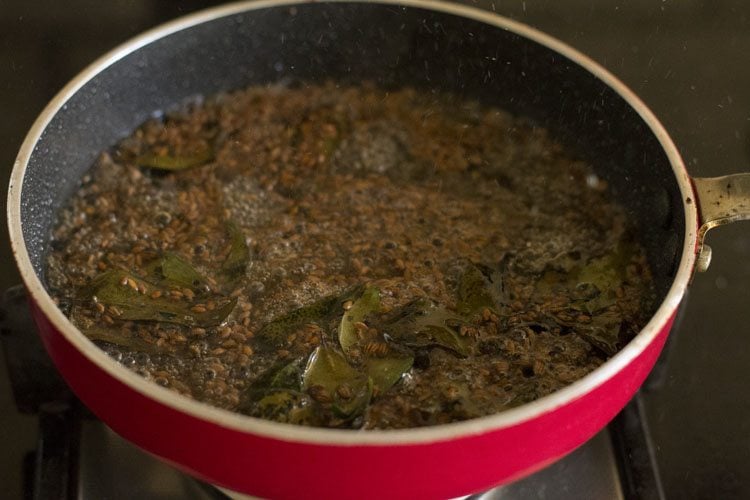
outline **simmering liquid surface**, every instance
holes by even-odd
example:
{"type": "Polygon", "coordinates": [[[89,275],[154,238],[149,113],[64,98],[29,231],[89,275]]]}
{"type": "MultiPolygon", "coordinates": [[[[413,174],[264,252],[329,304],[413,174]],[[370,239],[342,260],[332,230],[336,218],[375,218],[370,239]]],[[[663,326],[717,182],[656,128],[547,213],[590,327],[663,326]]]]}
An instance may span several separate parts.
{"type": "Polygon", "coordinates": [[[620,349],[643,326],[653,309],[650,275],[640,247],[632,239],[624,212],[611,201],[604,182],[543,130],[505,112],[448,96],[406,89],[388,92],[372,86],[346,87],[330,85],[251,88],[210,98],[150,121],[101,156],[58,218],[46,272],[52,296],[80,330],[120,363],[160,385],[209,404],[263,418],[306,425],[354,428],[397,428],[439,424],[491,414],[545,396],[592,371],[620,349]]]}

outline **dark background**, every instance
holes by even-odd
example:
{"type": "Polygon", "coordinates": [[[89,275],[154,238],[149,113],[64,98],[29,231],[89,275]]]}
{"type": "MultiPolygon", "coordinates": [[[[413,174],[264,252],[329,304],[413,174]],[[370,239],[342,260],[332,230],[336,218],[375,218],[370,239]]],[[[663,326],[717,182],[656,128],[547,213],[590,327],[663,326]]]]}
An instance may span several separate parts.
{"type": "MultiPolygon", "coordinates": [[[[495,3],[481,1],[476,4],[527,23],[566,41],[603,64],[640,95],[662,120],[678,146],[692,176],[711,176],[750,170],[750,2],[738,0],[642,0],[623,2],[611,0],[511,0],[495,3]]],[[[675,332],[665,386],[647,395],[647,407],[668,498],[715,498],[716,486],[721,485],[724,498],[750,498],[750,393],[747,375],[750,363],[750,223],[738,223],[712,232],[708,240],[714,250],[714,262],[708,272],[695,277],[683,322],[675,332]]],[[[0,0],[0,163],[4,188],[23,137],[48,100],[74,75],[101,54],[130,37],[161,22],[211,3],[156,0],[122,0],[99,2],[82,0],[56,1],[0,0]]],[[[0,493],[5,498],[21,498],[20,476],[22,455],[34,446],[37,423],[33,417],[19,415],[14,409],[4,364],[0,359],[0,493]]],[[[0,290],[19,282],[3,227],[0,245],[0,290]]]]}

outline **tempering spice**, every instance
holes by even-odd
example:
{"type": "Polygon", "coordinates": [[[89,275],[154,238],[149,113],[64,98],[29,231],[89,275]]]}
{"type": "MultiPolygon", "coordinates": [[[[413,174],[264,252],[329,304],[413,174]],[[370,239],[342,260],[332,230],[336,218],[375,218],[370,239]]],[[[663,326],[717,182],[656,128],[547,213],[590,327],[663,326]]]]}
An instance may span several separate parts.
{"type": "Polygon", "coordinates": [[[491,414],[549,394],[590,372],[619,350],[643,325],[653,309],[650,274],[639,246],[632,239],[623,211],[611,202],[604,182],[538,127],[504,112],[450,96],[405,89],[388,93],[373,86],[343,87],[329,85],[251,88],[193,103],[148,122],[101,156],[58,218],[45,275],[52,294],[75,324],[114,359],[160,385],[209,404],[263,418],[299,424],[351,428],[397,428],[438,424],[491,414]]]}

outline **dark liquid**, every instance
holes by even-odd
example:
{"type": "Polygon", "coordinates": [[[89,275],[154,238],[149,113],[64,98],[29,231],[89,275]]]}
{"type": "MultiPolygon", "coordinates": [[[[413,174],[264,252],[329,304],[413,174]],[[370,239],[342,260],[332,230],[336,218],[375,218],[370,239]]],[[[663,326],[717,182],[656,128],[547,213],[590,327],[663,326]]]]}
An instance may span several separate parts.
{"type": "Polygon", "coordinates": [[[340,88],[330,85],[298,88],[255,88],[220,96],[147,123],[99,160],[59,219],[46,276],[54,296],[81,329],[117,360],[160,384],[207,403],[261,417],[303,424],[363,428],[390,428],[431,425],[495,413],[551,393],[595,369],[637,333],[651,313],[650,277],[642,252],[630,236],[623,211],[611,202],[605,186],[587,167],[536,127],[505,112],[449,97],[406,90],[388,93],[372,87],[340,88]],[[164,266],[182,266],[200,277],[178,284],[164,266]],[[100,283],[108,272],[122,282],[122,291],[110,283],[116,299],[102,299],[108,290],[100,283]]]}

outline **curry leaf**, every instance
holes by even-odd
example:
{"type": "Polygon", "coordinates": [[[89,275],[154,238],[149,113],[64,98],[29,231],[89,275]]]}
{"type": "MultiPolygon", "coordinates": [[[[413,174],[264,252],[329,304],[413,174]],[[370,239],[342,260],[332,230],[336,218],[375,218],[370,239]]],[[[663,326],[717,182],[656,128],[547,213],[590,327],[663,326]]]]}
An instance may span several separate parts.
{"type": "Polygon", "coordinates": [[[151,262],[145,266],[144,270],[148,279],[159,286],[168,287],[188,288],[197,294],[201,294],[210,289],[207,279],[196,270],[191,264],[184,260],[176,254],[167,252],[157,259],[151,262]]]}
{"type": "Polygon", "coordinates": [[[336,394],[334,398],[334,402],[331,408],[334,414],[340,418],[350,420],[360,415],[364,412],[371,400],[373,393],[373,384],[370,378],[366,377],[363,384],[355,386],[353,395],[349,399],[345,399],[336,394]]]}
{"type": "Polygon", "coordinates": [[[303,390],[309,391],[314,390],[325,391],[331,402],[331,409],[339,416],[343,418],[352,418],[362,413],[369,402],[372,394],[372,382],[368,376],[360,372],[349,364],[344,356],[333,349],[320,345],[310,356],[303,377],[303,390]],[[346,386],[346,390],[341,389],[346,386]]]}
{"type": "Polygon", "coordinates": [[[191,154],[187,155],[176,155],[162,154],[146,153],[135,158],[135,163],[139,166],[158,170],[173,171],[177,171],[184,170],[200,166],[211,162],[215,156],[213,148],[207,146],[191,154]]]}
{"type": "Polygon", "coordinates": [[[230,280],[236,280],[244,274],[249,260],[250,252],[246,242],[244,234],[239,226],[233,221],[227,222],[227,230],[230,241],[230,250],[222,265],[221,270],[223,274],[227,276],[230,280]]]}
{"type": "Polygon", "coordinates": [[[620,241],[614,250],[600,257],[591,259],[581,270],[577,277],[579,282],[588,282],[593,283],[601,289],[607,286],[622,280],[625,276],[625,269],[632,259],[636,251],[635,245],[628,242],[620,241]]]}
{"type": "Polygon", "coordinates": [[[591,324],[578,328],[577,332],[592,345],[608,356],[614,355],[619,349],[620,337],[620,333],[622,326],[622,319],[619,313],[613,312],[606,312],[592,317],[591,324]]]}
{"type": "Polygon", "coordinates": [[[155,344],[147,342],[139,337],[134,336],[118,329],[108,328],[99,324],[96,320],[84,315],[80,307],[74,307],[71,312],[70,319],[84,334],[88,338],[93,341],[109,343],[120,347],[141,352],[154,353],[161,351],[155,344]]]}
{"type": "Polygon", "coordinates": [[[351,348],[357,344],[359,340],[356,332],[355,323],[361,322],[370,314],[378,311],[380,307],[380,291],[375,287],[367,287],[358,298],[354,301],[349,309],[343,315],[338,330],[338,338],[341,346],[345,353],[348,353],[351,348]]]}
{"type": "Polygon", "coordinates": [[[469,316],[481,311],[486,308],[491,310],[497,312],[498,304],[503,302],[502,284],[500,273],[487,268],[485,270],[487,274],[476,264],[470,262],[466,265],[458,285],[458,301],[456,307],[457,312],[462,315],[469,316]]]}
{"type": "Polygon", "coordinates": [[[286,343],[288,336],[305,325],[313,323],[322,326],[336,314],[343,310],[343,303],[362,293],[362,287],[356,287],[339,294],[326,296],[313,303],[291,311],[276,318],[262,327],[254,336],[258,341],[258,347],[268,350],[281,347],[286,343]]]}
{"type": "Polygon", "coordinates": [[[611,290],[607,290],[606,292],[600,293],[595,297],[582,303],[581,305],[574,304],[574,306],[590,314],[593,314],[606,309],[617,302],[616,295],[611,290]]]}
{"type": "Polygon", "coordinates": [[[280,363],[270,368],[254,381],[250,387],[250,391],[257,390],[264,390],[272,388],[280,388],[298,391],[301,391],[302,377],[304,366],[305,358],[301,357],[287,363],[280,363]]]}
{"type": "Polygon", "coordinates": [[[564,272],[552,266],[548,268],[537,282],[534,294],[537,301],[543,302],[556,293],[562,293],[571,297],[571,307],[575,310],[593,314],[608,308],[617,302],[616,290],[625,278],[625,269],[635,253],[635,246],[627,243],[620,243],[615,250],[601,256],[578,260],[576,265],[571,265],[569,270],[564,272]]]}
{"type": "Polygon", "coordinates": [[[137,351],[151,353],[160,352],[155,344],[148,343],[140,338],[125,336],[122,332],[101,327],[94,327],[82,331],[86,337],[93,341],[105,342],[111,344],[121,347],[137,351]]]}
{"type": "Polygon", "coordinates": [[[403,337],[403,341],[405,345],[418,348],[423,347],[438,346],[448,350],[452,351],[462,357],[468,356],[469,352],[464,341],[453,329],[441,324],[422,324],[419,328],[412,331],[410,336],[403,337]]]}
{"type": "Polygon", "coordinates": [[[337,296],[328,296],[312,304],[293,310],[274,319],[265,325],[256,333],[255,337],[259,342],[259,347],[272,348],[278,348],[284,345],[289,335],[293,333],[305,325],[313,323],[317,324],[323,321],[330,313],[337,302],[337,296]]]}
{"type": "Polygon", "coordinates": [[[118,312],[114,319],[169,322],[187,326],[196,326],[205,327],[219,325],[228,317],[237,303],[237,299],[217,298],[213,310],[203,306],[199,307],[189,301],[172,299],[168,290],[148,282],[133,274],[122,270],[112,270],[99,275],[85,290],[86,297],[107,306],[114,306],[118,312]]]}
{"type": "Polygon", "coordinates": [[[616,302],[616,290],[625,277],[625,270],[635,250],[631,246],[621,243],[614,252],[591,260],[582,268],[575,278],[577,290],[586,287],[597,289],[599,293],[585,301],[581,304],[581,308],[591,314],[595,313],[608,307],[616,302]]]}
{"type": "Polygon", "coordinates": [[[401,378],[413,365],[414,356],[395,356],[391,357],[379,358],[373,357],[368,359],[365,364],[367,373],[372,381],[373,388],[377,393],[382,394],[398,382],[401,378]]]}
{"type": "Polygon", "coordinates": [[[301,392],[302,376],[306,358],[302,357],[287,363],[280,363],[267,370],[250,385],[245,402],[240,405],[240,411],[250,415],[282,422],[312,425],[319,425],[321,418],[319,405],[308,395],[301,392]]]}
{"type": "Polygon", "coordinates": [[[285,389],[278,388],[265,391],[259,391],[253,394],[253,398],[238,407],[238,410],[245,414],[255,417],[285,423],[301,425],[321,425],[321,419],[318,406],[309,395],[296,391],[285,389]]]}
{"type": "Polygon", "coordinates": [[[462,357],[468,356],[469,352],[465,342],[455,329],[465,323],[465,319],[425,299],[420,299],[405,306],[389,321],[383,327],[393,341],[407,346],[416,348],[437,346],[449,350],[462,357]]]}

